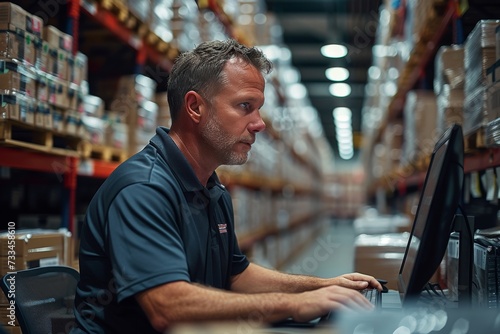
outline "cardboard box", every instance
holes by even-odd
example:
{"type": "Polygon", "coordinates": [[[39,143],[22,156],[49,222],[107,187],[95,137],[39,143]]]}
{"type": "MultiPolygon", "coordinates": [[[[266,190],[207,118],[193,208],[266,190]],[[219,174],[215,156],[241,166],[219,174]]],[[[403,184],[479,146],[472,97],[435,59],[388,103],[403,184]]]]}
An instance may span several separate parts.
{"type": "Polygon", "coordinates": [[[0,30],[15,31],[20,31],[27,32],[41,38],[43,34],[43,20],[39,17],[35,15],[29,13],[19,6],[15,4],[7,2],[0,2],[0,16],[3,20],[0,20],[0,30]]]}
{"type": "Polygon", "coordinates": [[[68,73],[67,77],[70,82],[79,85],[84,81],[88,81],[88,59],[86,55],[80,52],[76,52],[78,53],[74,57],[69,53],[68,60],[68,73]]]}
{"type": "Polygon", "coordinates": [[[54,49],[60,49],[70,53],[72,52],[73,44],[73,38],[72,36],[61,31],[53,26],[49,25],[44,28],[43,39],[48,42],[49,46],[54,49]]]}
{"type": "Polygon", "coordinates": [[[24,96],[21,94],[13,94],[9,95],[0,95],[0,119],[8,119],[20,121],[24,122],[28,124],[34,124],[34,117],[36,109],[36,101],[29,97],[24,96]]]}
{"type": "Polygon", "coordinates": [[[37,40],[32,34],[21,32],[4,31],[0,33],[0,57],[4,59],[14,59],[25,64],[34,65],[36,61],[36,55],[37,49],[39,45],[37,40]]]}
{"type": "Polygon", "coordinates": [[[50,105],[54,106],[59,108],[68,109],[70,105],[70,97],[68,92],[69,88],[67,81],[55,78],[51,78],[49,81],[49,92],[48,101],[50,105]]]}
{"type": "Polygon", "coordinates": [[[51,63],[53,67],[55,62],[55,61],[50,62],[50,57],[52,57],[52,50],[48,42],[44,40],[40,40],[40,46],[36,48],[35,49],[35,67],[42,72],[46,73],[50,73],[50,69],[51,63]]]}
{"type": "Polygon", "coordinates": [[[12,233],[6,232],[0,234],[0,259],[1,263],[0,268],[2,275],[14,271],[49,265],[66,265],[68,260],[67,251],[70,241],[71,235],[65,230],[58,231],[50,230],[35,229],[33,230],[7,230],[16,232],[12,233]]]}
{"type": "Polygon", "coordinates": [[[382,278],[388,281],[387,288],[398,290],[397,284],[399,271],[410,234],[408,233],[386,233],[376,235],[362,234],[357,236],[355,240],[355,262],[354,271],[371,275],[378,278],[382,278]]]}
{"type": "Polygon", "coordinates": [[[46,118],[47,120],[50,116],[50,108],[48,103],[40,102],[38,102],[37,107],[35,113],[35,122],[34,122],[36,127],[45,128],[47,123],[46,118]]]}
{"type": "Polygon", "coordinates": [[[49,46],[47,61],[47,73],[48,73],[62,80],[68,80],[68,72],[70,57],[70,53],[62,49],[49,46]]]}
{"type": "Polygon", "coordinates": [[[36,93],[36,75],[34,71],[29,67],[12,62],[8,61],[0,61],[0,90],[7,94],[14,93],[22,93],[27,96],[31,97],[35,97],[36,93]]]}

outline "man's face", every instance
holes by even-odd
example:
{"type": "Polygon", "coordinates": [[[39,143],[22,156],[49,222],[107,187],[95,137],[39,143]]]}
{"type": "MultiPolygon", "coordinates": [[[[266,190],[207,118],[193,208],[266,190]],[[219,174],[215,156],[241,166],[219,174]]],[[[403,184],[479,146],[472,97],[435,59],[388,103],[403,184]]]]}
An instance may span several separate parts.
{"type": "Polygon", "coordinates": [[[265,125],[260,115],[260,109],[264,102],[264,89],[265,83],[262,74],[254,67],[238,59],[232,59],[226,65],[224,71],[226,78],[226,82],[212,99],[212,103],[206,120],[201,128],[201,135],[218,164],[237,165],[245,163],[248,158],[248,154],[255,139],[256,133],[265,129],[265,125]]]}

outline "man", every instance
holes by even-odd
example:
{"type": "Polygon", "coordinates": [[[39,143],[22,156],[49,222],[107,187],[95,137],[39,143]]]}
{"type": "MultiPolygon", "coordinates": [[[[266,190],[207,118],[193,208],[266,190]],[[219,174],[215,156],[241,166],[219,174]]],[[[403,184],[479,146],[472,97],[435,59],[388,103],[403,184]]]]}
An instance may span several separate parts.
{"type": "Polygon", "coordinates": [[[273,322],[291,317],[298,321],[307,321],[339,308],[371,308],[369,302],[357,291],[370,286],[381,290],[380,284],[373,277],[360,274],[350,274],[330,279],[324,279],[279,273],[250,263],[240,250],[234,233],[233,214],[230,195],[220,183],[214,171],[222,164],[244,164],[257,133],[266,129],[259,111],[264,102],[265,75],[271,71],[271,63],[258,49],[245,47],[232,40],[203,43],[193,50],[180,56],[172,68],[168,84],[168,97],[172,121],[171,129],[160,128],[145,148],[118,167],[99,189],[89,206],[81,234],[80,259],[81,280],[78,286],[75,304],[78,329],[74,332],[103,333],[159,333],[178,323],[209,320],[244,319],[258,314],[264,322],[273,322]]]}

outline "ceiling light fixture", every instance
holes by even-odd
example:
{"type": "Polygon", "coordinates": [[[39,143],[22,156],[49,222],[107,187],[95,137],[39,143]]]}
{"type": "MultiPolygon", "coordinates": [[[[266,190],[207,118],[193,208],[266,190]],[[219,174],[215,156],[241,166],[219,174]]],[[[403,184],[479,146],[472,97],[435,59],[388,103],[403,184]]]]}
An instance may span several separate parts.
{"type": "Polygon", "coordinates": [[[348,69],[341,67],[330,67],[332,68],[328,68],[325,72],[326,77],[330,80],[333,81],[344,81],[348,79],[350,74],[348,70],[348,69]]]}
{"type": "Polygon", "coordinates": [[[347,48],[343,45],[337,44],[329,44],[321,47],[321,54],[324,56],[328,58],[341,58],[346,56],[348,52],[347,48]]]}
{"type": "Polygon", "coordinates": [[[338,97],[345,97],[350,95],[351,93],[351,86],[345,83],[334,83],[329,86],[329,91],[331,95],[338,97]]]}

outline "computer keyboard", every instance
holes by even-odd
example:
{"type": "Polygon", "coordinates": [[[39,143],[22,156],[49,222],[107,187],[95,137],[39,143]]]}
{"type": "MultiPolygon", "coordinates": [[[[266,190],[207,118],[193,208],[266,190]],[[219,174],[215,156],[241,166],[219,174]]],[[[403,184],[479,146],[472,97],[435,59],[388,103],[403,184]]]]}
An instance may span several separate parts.
{"type": "Polygon", "coordinates": [[[381,305],[382,300],[381,291],[380,291],[376,289],[365,289],[360,292],[374,305],[374,306],[379,308],[381,305]]]}

